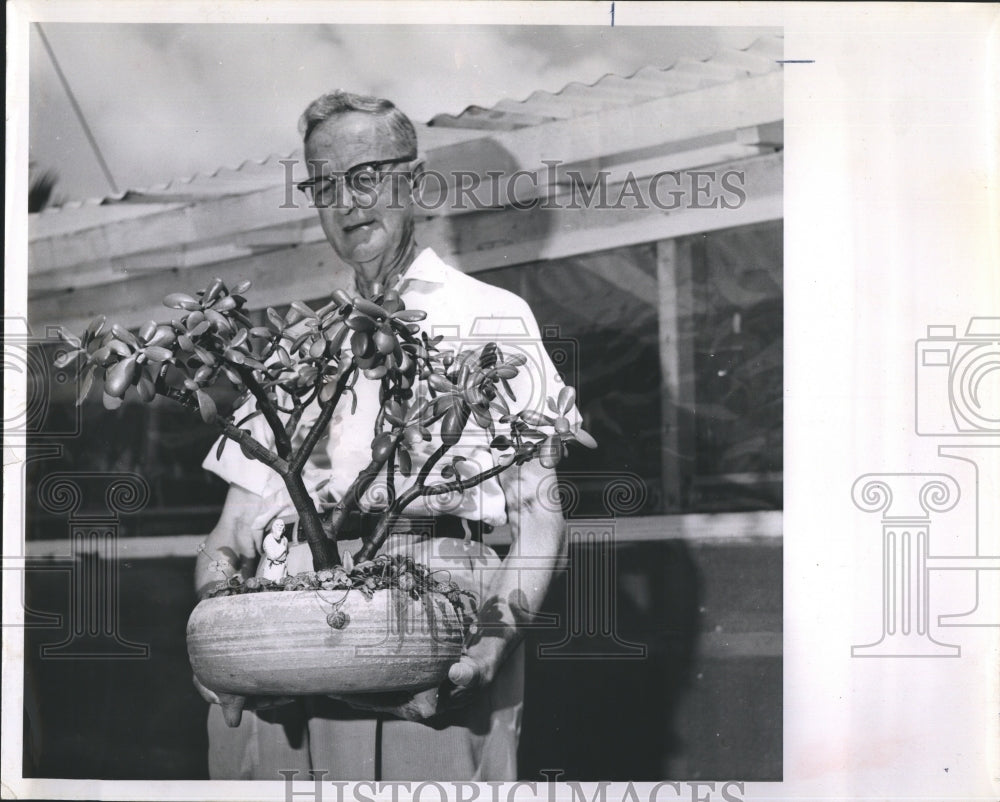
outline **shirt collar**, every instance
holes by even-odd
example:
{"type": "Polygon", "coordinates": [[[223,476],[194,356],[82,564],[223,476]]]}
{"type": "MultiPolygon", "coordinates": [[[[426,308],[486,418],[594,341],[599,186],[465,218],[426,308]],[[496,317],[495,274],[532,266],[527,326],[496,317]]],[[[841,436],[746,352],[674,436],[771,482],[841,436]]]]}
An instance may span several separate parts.
{"type": "MultiPolygon", "coordinates": [[[[452,270],[430,247],[426,247],[418,254],[399,280],[397,290],[402,293],[413,283],[439,286],[447,283],[448,271],[452,270]]],[[[360,294],[357,284],[356,276],[352,276],[355,294],[360,294]]]]}
{"type": "Polygon", "coordinates": [[[446,283],[448,267],[437,255],[430,247],[423,249],[417,256],[403,275],[399,287],[402,292],[410,282],[421,282],[429,284],[440,285],[446,283]]]}

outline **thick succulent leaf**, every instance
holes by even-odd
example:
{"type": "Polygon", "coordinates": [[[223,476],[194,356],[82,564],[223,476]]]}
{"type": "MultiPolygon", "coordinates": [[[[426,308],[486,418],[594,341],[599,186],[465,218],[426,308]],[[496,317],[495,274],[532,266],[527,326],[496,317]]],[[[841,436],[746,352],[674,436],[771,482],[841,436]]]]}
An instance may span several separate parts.
{"type": "Polygon", "coordinates": [[[195,337],[200,336],[209,331],[212,325],[212,323],[207,319],[202,319],[192,325],[189,320],[189,335],[195,337]]]}
{"type": "Polygon", "coordinates": [[[88,326],[86,332],[87,338],[92,339],[98,337],[103,333],[106,323],[106,316],[100,315],[91,322],[88,326]]]}
{"type": "Polygon", "coordinates": [[[173,354],[169,349],[159,346],[148,346],[144,349],[144,353],[149,362],[158,363],[164,362],[172,358],[173,354]]]}
{"type": "Polygon", "coordinates": [[[216,326],[217,330],[223,333],[230,333],[233,329],[233,325],[225,316],[213,309],[207,309],[205,312],[207,318],[212,324],[216,326]]]}
{"type": "Polygon", "coordinates": [[[215,277],[209,284],[204,292],[202,299],[203,303],[208,304],[215,300],[220,294],[226,290],[226,286],[221,278],[215,277]]]}
{"type": "Polygon", "coordinates": [[[561,455],[561,440],[555,436],[551,436],[544,441],[539,450],[539,461],[542,466],[546,468],[554,468],[559,462],[561,455]]]}
{"type": "Polygon", "coordinates": [[[139,347],[139,343],[135,336],[127,329],[117,323],[112,326],[112,333],[114,337],[130,346],[134,349],[139,347]]]}
{"type": "Polygon", "coordinates": [[[135,376],[137,367],[137,355],[132,355],[118,362],[108,370],[105,381],[105,392],[112,397],[121,398],[131,384],[135,376]]]}
{"type": "Polygon", "coordinates": [[[440,374],[436,373],[432,373],[428,376],[427,381],[428,385],[437,392],[448,392],[454,390],[454,386],[452,382],[440,374]]]}
{"type": "Polygon", "coordinates": [[[205,349],[197,345],[194,345],[194,352],[198,359],[203,363],[210,366],[215,365],[217,360],[214,355],[205,349]]]}
{"type": "Polygon", "coordinates": [[[368,333],[373,332],[377,327],[376,321],[370,316],[362,312],[355,310],[348,315],[345,322],[346,326],[354,331],[362,331],[368,333]]]}
{"type": "Polygon", "coordinates": [[[122,403],[121,399],[110,395],[105,391],[102,396],[102,402],[105,408],[109,410],[114,410],[120,407],[122,403]]]}
{"type": "Polygon", "coordinates": [[[147,341],[147,345],[163,346],[164,347],[172,345],[176,342],[176,336],[173,331],[169,326],[159,325],[154,333],[147,341]]]}
{"type": "Polygon", "coordinates": [[[247,415],[237,422],[235,424],[236,427],[240,427],[244,425],[251,420],[262,414],[262,410],[255,410],[247,415]]]}
{"type": "Polygon", "coordinates": [[[132,353],[132,349],[125,343],[117,339],[111,339],[107,344],[107,348],[122,357],[129,357],[132,353]]]}
{"type": "Polygon", "coordinates": [[[323,338],[313,340],[309,347],[309,356],[315,359],[321,358],[326,353],[326,340],[323,338]]]}
{"type": "Polygon", "coordinates": [[[575,401],[576,397],[575,389],[570,386],[564,386],[559,393],[557,403],[558,411],[564,414],[572,407],[575,401]]]}
{"type": "Polygon", "coordinates": [[[237,331],[230,341],[229,346],[231,348],[238,348],[248,341],[249,332],[245,328],[237,331]]]}
{"type": "Polygon", "coordinates": [[[398,466],[401,474],[405,477],[409,477],[412,472],[412,460],[409,451],[402,448],[398,451],[398,466]]]}
{"type": "Polygon", "coordinates": [[[64,327],[59,327],[57,332],[59,337],[64,341],[75,348],[82,348],[82,343],[81,339],[64,327]]]}
{"type": "Polygon", "coordinates": [[[337,381],[328,381],[322,387],[319,394],[319,399],[322,404],[330,400],[334,395],[336,391],[337,381]]]}
{"type": "Polygon", "coordinates": [[[81,405],[84,401],[89,393],[94,382],[96,369],[93,366],[84,371],[79,384],[76,402],[77,406],[81,405]]]}
{"type": "Polygon", "coordinates": [[[363,313],[377,320],[383,320],[388,317],[388,312],[381,306],[371,302],[363,298],[356,298],[354,301],[354,308],[358,311],[363,313]]]}
{"type": "Polygon", "coordinates": [[[195,393],[202,419],[207,423],[213,423],[217,418],[217,410],[214,400],[204,391],[199,389],[195,393]]]}
{"type": "Polygon", "coordinates": [[[155,332],[157,325],[155,321],[149,320],[139,330],[138,335],[141,341],[148,343],[148,342],[155,332]]]}
{"type": "Polygon", "coordinates": [[[597,448],[598,444],[596,440],[587,432],[579,427],[572,430],[573,438],[582,445],[588,448],[593,449],[597,448]]]}
{"type": "Polygon", "coordinates": [[[487,429],[492,426],[492,417],[487,413],[478,407],[472,407],[472,414],[475,419],[477,424],[482,428],[487,429]]]}
{"type": "Polygon", "coordinates": [[[541,426],[550,425],[553,423],[553,419],[534,410],[526,409],[521,412],[521,418],[532,426],[541,426]]]}
{"type": "Polygon", "coordinates": [[[60,354],[54,361],[54,366],[58,369],[62,369],[67,367],[75,361],[82,353],[82,351],[74,349],[60,354]]]}
{"type": "Polygon", "coordinates": [[[290,309],[294,310],[304,318],[313,318],[317,317],[316,312],[305,304],[299,301],[292,301],[290,305],[290,309]]]}
{"type": "Polygon", "coordinates": [[[164,307],[187,310],[194,310],[200,307],[199,301],[195,298],[185,293],[173,293],[166,296],[163,300],[164,307]]]}
{"type": "Polygon", "coordinates": [[[143,373],[139,378],[136,387],[138,397],[145,403],[149,403],[155,399],[156,395],[155,386],[152,380],[143,373]]]}
{"type": "Polygon", "coordinates": [[[283,317],[272,307],[268,307],[266,310],[266,315],[271,323],[276,327],[277,331],[283,331],[285,327],[285,322],[283,317]]]}
{"type": "Polygon", "coordinates": [[[416,323],[425,320],[427,316],[426,312],[419,310],[400,310],[392,314],[393,319],[401,321],[405,323],[416,323]]]}

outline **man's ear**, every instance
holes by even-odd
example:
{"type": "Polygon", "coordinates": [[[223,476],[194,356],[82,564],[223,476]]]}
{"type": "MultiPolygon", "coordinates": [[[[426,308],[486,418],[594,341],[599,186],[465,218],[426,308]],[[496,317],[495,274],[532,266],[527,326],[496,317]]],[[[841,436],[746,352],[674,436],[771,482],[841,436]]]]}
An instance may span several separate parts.
{"type": "Polygon", "coordinates": [[[410,171],[410,176],[411,188],[414,194],[419,193],[426,175],[425,163],[423,159],[418,158],[414,163],[410,171]]]}

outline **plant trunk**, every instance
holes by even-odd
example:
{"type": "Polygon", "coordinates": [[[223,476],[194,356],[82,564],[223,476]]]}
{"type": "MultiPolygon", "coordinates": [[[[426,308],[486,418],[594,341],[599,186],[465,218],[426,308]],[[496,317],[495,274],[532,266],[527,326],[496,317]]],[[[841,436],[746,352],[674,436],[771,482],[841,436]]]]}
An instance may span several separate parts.
{"type": "Polygon", "coordinates": [[[335,541],[327,537],[319,515],[312,500],[309,496],[301,477],[297,472],[283,477],[286,488],[299,516],[299,525],[306,538],[312,555],[313,567],[316,571],[332,568],[340,564],[340,556],[335,541]]]}

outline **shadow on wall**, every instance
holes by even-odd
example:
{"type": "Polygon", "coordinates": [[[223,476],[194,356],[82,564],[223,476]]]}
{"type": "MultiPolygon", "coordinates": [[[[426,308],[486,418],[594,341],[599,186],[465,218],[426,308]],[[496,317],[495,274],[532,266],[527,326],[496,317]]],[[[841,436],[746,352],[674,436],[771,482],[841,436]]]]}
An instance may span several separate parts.
{"type": "MultiPolygon", "coordinates": [[[[670,761],[685,749],[683,725],[677,716],[692,680],[699,627],[699,603],[702,579],[686,543],[671,540],[654,548],[620,546],[615,549],[617,567],[609,604],[601,604],[604,589],[581,584],[573,574],[560,576],[549,595],[546,608],[559,616],[560,626],[549,632],[537,631],[529,639],[524,720],[519,763],[519,774],[526,779],[543,779],[542,771],[559,770],[565,780],[663,780],[670,761]],[[582,621],[569,608],[582,603],[586,606],[582,621]],[[615,637],[587,635],[587,631],[613,633],[615,637]],[[565,645],[552,650],[562,640],[565,645]]],[[[572,565],[600,562],[608,556],[592,553],[599,547],[579,545],[571,551],[572,565]]]]}
{"type": "Polygon", "coordinates": [[[428,160],[426,167],[430,175],[444,175],[467,186],[477,180],[481,182],[477,196],[480,201],[478,208],[468,192],[463,194],[452,187],[447,190],[451,208],[442,212],[443,206],[438,206],[442,187],[433,185],[437,179],[426,180],[422,199],[423,213],[427,223],[420,231],[420,245],[432,247],[442,258],[461,269],[468,270],[474,267],[485,251],[497,253],[502,259],[495,267],[538,261],[556,224],[556,212],[539,208],[528,201],[531,184],[525,177],[507,184],[506,179],[517,176],[519,171],[536,171],[540,165],[520,165],[512,153],[491,138],[482,138],[449,148],[447,165],[428,160]],[[510,209],[512,200],[518,202],[524,208],[510,209]],[[488,172],[501,178],[487,177],[488,172]]]}

